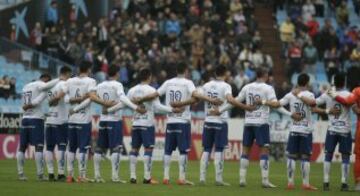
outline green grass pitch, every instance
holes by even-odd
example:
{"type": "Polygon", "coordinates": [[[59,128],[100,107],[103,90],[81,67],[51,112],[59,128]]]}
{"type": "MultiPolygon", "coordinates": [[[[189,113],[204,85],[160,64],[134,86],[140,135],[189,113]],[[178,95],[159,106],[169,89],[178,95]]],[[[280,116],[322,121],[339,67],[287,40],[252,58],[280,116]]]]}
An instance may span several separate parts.
{"type": "MultiPolygon", "coordinates": [[[[172,162],[171,169],[171,185],[167,186],[161,184],[157,185],[142,185],[143,165],[139,160],[137,166],[138,184],[117,184],[110,182],[110,161],[102,161],[102,176],[108,181],[104,184],[86,183],[88,184],[70,184],[58,182],[37,182],[35,176],[35,167],[33,159],[25,162],[25,174],[30,179],[26,182],[21,182],[17,180],[15,160],[2,160],[0,163],[0,196],[14,196],[18,195],[33,196],[45,195],[50,196],[56,195],[63,196],[68,196],[72,195],[77,196],[97,196],[104,195],[108,196],[119,195],[129,195],[134,196],[138,195],[151,196],[165,195],[172,196],[180,195],[184,196],[207,195],[205,196],[215,195],[219,196],[238,195],[266,196],[277,195],[338,195],[360,195],[360,193],[352,192],[344,193],[339,191],[340,185],[340,164],[333,164],[331,176],[331,192],[322,192],[322,164],[311,164],[311,183],[320,189],[313,192],[303,191],[300,189],[301,181],[299,163],[297,163],[296,180],[296,190],[292,191],[285,190],[287,180],[285,163],[281,162],[271,162],[270,169],[270,180],[279,187],[272,189],[263,189],[260,185],[260,169],[257,162],[250,163],[247,180],[248,185],[245,189],[238,186],[239,179],[238,174],[238,162],[225,162],[224,181],[231,183],[231,187],[218,187],[214,185],[214,167],[212,163],[209,165],[208,174],[207,185],[203,186],[198,185],[192,186],[179,186],[175,184],[178,174],[177,162],[172,162]]],[[[199,162],[195,161],[191,161],[188,166],[187,177],[188,179],[197,183],[199,178],[199,162]]],[[[120,167],[120,175],[122,179],[129,180],[129,163],[126,161],[122,161],[120,167]]],[[[162,162],[154,162],[153,169],[153,177],[160,181],[162,180],[162,162]]],[[[93,177],[92,161],[90,161],[88,171],[89,177],[93,177]]],[[[350,181],[350,185],[353,186],[353,179],[351,174],[350,181]]]]}

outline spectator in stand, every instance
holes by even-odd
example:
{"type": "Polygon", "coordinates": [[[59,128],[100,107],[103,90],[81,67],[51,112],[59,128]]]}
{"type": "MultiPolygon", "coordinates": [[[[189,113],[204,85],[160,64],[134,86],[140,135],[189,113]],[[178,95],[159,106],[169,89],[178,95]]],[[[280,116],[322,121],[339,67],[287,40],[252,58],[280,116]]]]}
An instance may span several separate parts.
{"type": "Polygon", "coordinates": [[[232,0],[230,4],[230,9],[231,13],[237,13],[237,12],[242,10],[243,8],[242,4],[241,4],[240,0],[232,0]]]}
{"type": "Polygon", "coordinates": [[[295,33],[295,27],[291,21],[292,20],[288,17],[281,25],[280,30],[280,38],[283,44],[283,54],[285,54],[286,49],[290,43],[294,41],[295,33]]]}
{"type": "Polygon", "coordinates": [[[253,66],[253,53],[249,46],[250,45],[245,45],[243,50],[240,53],[238,57],[238,59],[243,67],[246,69],[250,67],[251,66],[253,66]]]}
{"type": "Polygon", "coordinates": [[[308,21],[306,25],[308,29],[308,33],[311,38],[314,39],[317,34],[318,34],[319,28],[320,26],[318,22],[314,17],[310,16],[308,21]]]}
{"type": "Polygon", "coordinates": [[[316,48],[313,44],[312,41],[309,41],[305,46],[303,50],[303,58],[304,62],[307,67],[306,67],[308,72],[309,72],[312,74],[316,74],[316,63],[318,59],[318,53],[316,48]]]}
{"type": "Polygon", "coordinates": [[[233,81],[238,91],[239,91],[239,93],[243,86],[244,86],[251,81],[250,80],[249,78],[242,69],[239,69],[239,70],[235,76],[233,81]]]}
{"type": "Polygon", "coordinates": [[[195,68],[202,67],[204,63],[204,49],[203,45],[201,41],[198,41],[194,43],[192,47],[192,66],[195,68]]]}
{"type": "Polygon", "coordinates": [[[325,0],[315,0],[314,3],[316,16],[319,17],[324,17],[325,4],[325,0]]]}
{"type": "Polygon", "coordinates": [[[336,46],[333,47],[325,51],[324,58],[326,71],[327,73],[328,81],[331,81],[333,75],[337,74],[340,70],[339,70],[341,66],[340,63],[340,53],[336,47],[336,46]]]}
{"type": "Polygon", "coordinates": [[[41,26],[40,22],[37,22],[35,25],[34,29],[31,31],[30,42],[33,47],[37,50],[39,51],[42,50],[42,39],[43,35],[41,26]]]}
{"type": "Polygon", "coordinates": [[[289,48],[288,51],[288,60],[287,60],[289,67],[289,75],[291,76],[295,73],[301,73],[303,69],[302,64],[302,50],[298,42],[293,42],[289,48]]]}
{"type": "Polygon", "coordinates": [[[352,51],[350,58],[352,62],[352,64],[356,66],[360,66],[360,41],[357,42],[357,47],[355,47],[352,51]]]}
{"type": "Polygon", "coordinates": [[[316,12],[315,7],[311,0],[306,0],[306,2],[302,7],[302,14],[303,20],[305,23],[309,21],[311,19],[313,18],[311,17],[316,15],[316,12]]]}
{"type": "Polygon", "coordinates": [[[349,12],[347,6],[347,1],[342,1],[339,7],[336,8],[336,18],[337,22],[339,25],[343,25],[348,26],[349,24],[349,12]]]}
{"type": "Polygon", "coordinates": [[[71,9],[69,13],[69,22],[71,23],[75,23],[77,19],[76,12],[76,7],[77,6],[73,5],[72,4],[71,9]]]}
{"type": "Polygon", "coordinates": [[[171,13],[170,18],[170,19],[166,21],[165,26],[165,32],[169,38],[175,38],[180,35],[181,31],[180,23],[179,22],[175,13],[171,13]]]}
{"type": "Polygon", "coordinates": [[[360,0],[353,0],[354,9],[356,14],[359,16],[360,16],[360,0]]]}
{"type": "Polygon", "coordinates": [[[46,26],[51,27],[57,24],[58,24],[59,18],[58,9],[58,5],[56,1],[54,0],[52,2],[51,0],[50,6],[47,11],[46,18],[46,26]]]}
{"type": "Polygon", "coordinates": [[[0,97],[7,99],[10,97],[11,93],[11,89],[10,80],[9,76],[5,75],[0,80],[0,97]]]}

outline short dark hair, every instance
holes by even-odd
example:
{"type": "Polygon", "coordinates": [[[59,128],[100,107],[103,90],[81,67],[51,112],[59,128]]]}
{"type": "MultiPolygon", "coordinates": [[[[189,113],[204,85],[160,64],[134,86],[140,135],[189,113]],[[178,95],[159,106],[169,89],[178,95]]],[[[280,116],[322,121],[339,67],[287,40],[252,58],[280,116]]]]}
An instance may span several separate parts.
{"type": "Polygon", "coordinates": [[[307,85],[309,83],[310,79],[309,75],[305,73],[301,73],[298,77],[297,82],[298,86],[302,86],[302,87],[307,85]]]}
{"type": "Polygon", "coordinates": [[[334,77],[334,84],[336,88],[343,88],[345,86],[346,78],[345,74],[343,73],[337,73],[334,77]]]}
{"type": "Polygon", "coordinates": [[[176,72],[177,70],[177,74],[184,74],[187,69],[187,65],[184,63],[178,63],[177,65],[176,72]]]}
{"type": "Polygon", "coordinates": [[[79,69],[80,73],[85,73],[89,71],[90,68],[91,70],[92,64],[93,63],[86,61],[84,61],[80,64],[79,69]]]}
{"type": "Polygon", "coordinates": [[[44,73],[40,75],[39,79],[42,80],[51,80],[51,75],[47,73],[44,73]]]}
{"type": "Polygon", "coordinates": [[[64,74],[71,73],[72,72],[71,68],[67,66],[63,66],[62,68],[61,66],[60,73],[60,74],[64,74]]]}
{"type": "Polygon", "coordinates": [[[256,76],[257,78],[261,78],[265,76],[265,75],[269,73],[268,69],[261,67],[260,67],[256,69],[256,76]]]}
{"type": "Polygon", "coordinates": [[[148,68],[143,68],[139,71],[138,76],[138,80],[141,81],[145,81],[150,78],[152,74],[150,69],[148,68]]]}
{"type": "Polygon", "coordinates": [[[115,65],[111,65],[108,70],[108,76],[110,77],[114,77],[119,71],[119,67],[115,65]]]}
{"type": "Polygon", "coordinates": [[[217,77],[226,75],[227,69],[227,67],[223,65],[220,65],[216,67],[215,70],[215,74],[217,77]]]}

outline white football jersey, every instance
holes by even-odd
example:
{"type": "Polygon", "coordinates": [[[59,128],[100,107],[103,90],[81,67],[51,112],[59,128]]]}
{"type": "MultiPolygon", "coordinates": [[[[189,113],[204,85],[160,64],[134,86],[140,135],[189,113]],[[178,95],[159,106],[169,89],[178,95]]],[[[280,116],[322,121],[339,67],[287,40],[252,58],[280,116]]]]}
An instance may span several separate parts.
{"type": "MultiPolygon", "coordinates": [[[[328,130],[341,133],[347,133],[351,131],[351,127],[350,108],[345,106],[344,106],[335,100],[330,97],[326,92],[316,99],[316,104],[319,105],[326,104],[326,108],[328,109],[337,108],[341,110],[341,113],[338,115],[328,115],[329,117],[329,126],[328,130]]],[[[339,90],[341,91],[337,91],[338,95],[342,97],[347,97],[351,94],[349,91],[345,90],[339,90]]]]}
{"type": "MultiPolygon", "coordinates": [[[[69,110],[67,102],[66,104],[63,97],[56,106],[51,106],[49,107],[49,111],[46,120],[46,124],[52,124],[59,125],[65,123],[67,123],[68,120],[69,110]]],[[[66,81],[59,81],[55,86],[48,91],[48,95],[47,95],[49,100],[56,96],[60,93],[64,91],[62,90],[65,89],[66,81]]]]}
{"type": "MultiPolygon", "coordinates": [[[[125,96],[123,85],[120,82],[113,80],[109,81],[105,81],[97,85],[96,90],[97,94],[100,98],[101,99],[105,101],[112,101],[119,102],[120,98],[120,97],[125,96]]],[[[101,114],[100,119],[100,121],[120,121],[122,117],[121,111],[117,111],[106,114],[101,114]]]]}
{"type": "MultiPolygon", "coordinates": [[[[146,112],[145,114],[141,114],[136,112],[137,111],[134,112],[132,125],[135,126],[146,126],[146,127],[150,126],[154,126],[155,121],[154,118],[154,114],[156,110],[159,110],[167,112],[171,112],[173,108],[165,106],[164,106],[160,104],[159,98],[156,98],[156,99],[142,103],[145,106],[146,112]]],[[[152,94],[156,92],[156,89],[147,84],[138,84],[129,90],[128,95],[130,99],[142,97],[152,94]]]]}
{"type": "MultiPolygon", "coordinates": [[[[270,101],[276,101],[277,99],[273,87],[265,83],[261,82],[254,82],[249,84],[245,85],[239,94],[236,99],[241,102],[245,100],[247,105],[248,104],[253,105],[255,100],[258,99],[270,101]]],[[[253,111],[246,111],[245,114],[245,124],[254,125],[256,125],[269,124],[270,108],[269,106],[264,105],[260,105],[253,111]]]]}
{"type": "Polygon", "coordinates": [[[46,97],[46,90],[53,87],[60,80],[56,79],[46,83],[40,80],[32,82],[31,82],[23,87],[22,92],[22,97],[23,105],[35,104],[36,106],[33,108],[26,110],[23,115],[23,118],[29,118],[44,119],[45,115],[44,114],[43,107],[44,101],[46,97]],[[37,102],[39,103],[34,103],[37,102]]]}
{"type": "MultiPolygon", "coordinates": [[[[220,107],[225,105],[227,103],[226,96],[228,95],[232,95],[232,90],[231,86],[227,83],[223,81],[218,80],[215,80],[205,83],[201,89],[202,94],[211,98],[217,98],[223,101],[223,103],[220,107]]],[[[217,123],[221,123],[226,122],[226,121],[229,117],[228,111],[223,112],[220,116],[217,116],[209,115],[209,111],[213,109],[214,109],[214,105],[210,103],[206,102],[205,103],[205,112],[206,116],[205,118],[205,122],[217,123]]]]}
{"type": "MultiPolygon", "coordinates": [[[[160,96],[165,95],[165,105],[170,106],[171,101],[172,102],[185,101],[190,99],[195,89],[194,83],[192,81],[182,77],[175,77],[164,82],[161,87],[157,90],[160,96]]],[[[182,113],[176,114],[178,113],[172,113],[168,114],[167,124],[168,123],[189,123],[191,119],[191,117],[190,106],[186,106],[184,112],[182,113]]]]}
{"type": "MultiPolygon", "coordinates": [[[[289,105],[291,113],[295,112],[300,113],[303,118],[301,121],[294,121],[292,122],[292,126],[290,130],[292,132],[307,133],[311,133],[313,130],[312,116],[311,107],[307,105],[292,93],[291,92],[287,94],[280,100],[280,105],[282,106],[289,105]]],[[[315,100],[315,98],[314,94],[309,91],[306,90],[299,93],[299,96],[303,96],[315,100]]]]}
{"type": "MultiPolygon", "coordinates": [[[[82,97],[83,96],[88,93],[96,90],[96,81],[93,79],[89,77],[75,77],[68,80],[67,80],[64,91],[69,97],[69,99],[82,97]]],[[[92,118],[90,109],[91,105],[89,104],[84,108],[77,112],[69,116],[69,123],[85,124],[91,122],[91,118],[92,118]]],[[[75,105],[71,105],[71,109],[75,107],[80,104],[73,104],[75,105]]]]}

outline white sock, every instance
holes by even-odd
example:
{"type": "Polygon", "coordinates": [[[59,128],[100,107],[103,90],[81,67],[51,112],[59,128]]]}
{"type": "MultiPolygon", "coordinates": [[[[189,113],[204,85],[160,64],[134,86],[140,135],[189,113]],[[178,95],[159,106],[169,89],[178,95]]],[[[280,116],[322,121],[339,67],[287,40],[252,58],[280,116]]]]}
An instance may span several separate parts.
{"type": "Polygon", "coordinates": [[[151,179],[151,175],[152,163],[152,157],[148,155],[144,155],[144,179],[148,180],[151,179]]]}
{"type": "Polygon", "coordinates": [[[54,174],[54,163],[53,152],[51,151],[46,151],[46,155],[45,153],[46,158],[45,161],[46,159],[47,169],[49,174],[54,174]]]}
{"type": "Polygon", "coordinates": [[[79,176],[83,178],[86,178],[87,161],[87,158],[86,153],[79,153],[78,159],[79,173],[80,175],[79,176]]]}
{"type": "Polygon", "coordinates": [[[310,162],[306,160],[302,160],[301,165],[303,180],[303,185],[309,185],[309,180],[310,166],[310,162]]]}
{"type": "Polygon", "coordinates": [[[75,154],[76,153],[68,152],[67,157],[67,166],[68,176],[72,176],[73,178],[74,174],[74,164],[75,158],[75,154]]]}
{"type": "Polygon", "coordinates": [[[347,184],[348,180],[349,172],[349,163],[342,163],[341,168],[342,173],[341,182],[345,184],[347,184]]]}
{"type": "Polygon", "coordinates": [[[112,177],[113,179],[117,179],[119,178],[119,174],[120,158],[120,153],[116,152],[115,152],[111,154],[111,158],[112,172],[112,177]]]}
{"type": "Polygon", "coordinates": [[[323,178],[324,183],[329,183],[329,179],[331,166],[331,162],[325,161],[324,160],[323,167],[323,171],[324,175],[323,177],[324,179],[323,178]]]}
{"type": "Polygon", "coordinates": [[[24,174],[24,167],[25,157],[23,152],[18,151],[17,154],[17,166],[18,174],[24,174]]]}
{"type": "Polygon", "coordinates": [[[179,158],[179,180],[185,180],[186,178],[186,172],[187,158],[187,154],[181,154],[179,158]]]}
{"type": "Polygon", "coordinates": [[[269,182],[269,160],[267,159],[261,159],[260,161],[260,165],[259,163],[261,169],[262,181],[262,183],[266,183],[265,184],[269,182]]]}
{"type": "Polygon", "coordinates": [[[43,152],[35,152],[35,159],[37,171],[37,175],[43,175],[44,173],[44,159],[43,152]]]}
{"type": "Polygon", "coordinates": [[[287,162],[287,167],[288,183],[290,184],[294,184],[294,178],[296,167],[296,161],[293,159],[288,159],[287,162]]]}
{"type": "Polygon", "coordinates": [[[164,179],[165,179],[169,180],[170,178],[170,170],[171,156],[169,155],[164,155],[164,179]]]}
{"type": "Polygon", "coordinates": [[[137,156],[135,155],[130,155],[130,178],[135,179],[136,179],[136,172],[137,156]]]}
{"type": "Polygon", "coordinates": [[[223,172],[224,164],[223,153],[221,152],[215,152],[214,158],[215,172],[216,175],[215,176],[217,182],[223,182],[223,172]]]}
{"type": "Polygon", "coordinates": [[[95,153],[93,158],[94,164],[94,172],[95,178],[101,178],[101,170],[100,172],[101,165],[102,155],[99,153],[95,153]]]}
{"type": "Polygon", "coordinates": [[[200,181],[205,181],[206,179],[206,174],[208,166],[209,158],[210,154],[211,153],[203,151],[202,156],[200,162],[200,181]]]}
{"type": "Polygon", "coordinates": [[[246,178],[247,170],[249,163],[249,161],[247,157],[243,158],[245,157],[241,157],[240,162],[240,170],[239,175],[240,173],[240,183],[246,183],[246,178]]]}
{"type": "Polygon", "coordinates": [[[58,151],[56,154],[57,163],[58,167],[58,174],[60,175],[64,175],[65,173],[65,159],[66,161],[65,155],[65,151],[58,151]]]}

